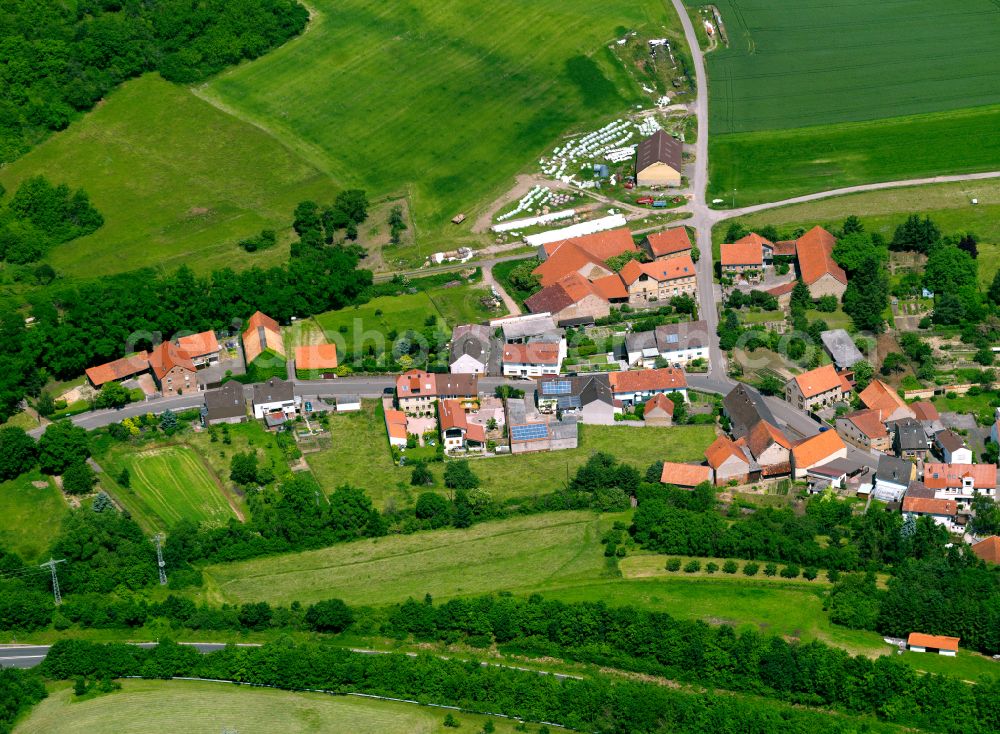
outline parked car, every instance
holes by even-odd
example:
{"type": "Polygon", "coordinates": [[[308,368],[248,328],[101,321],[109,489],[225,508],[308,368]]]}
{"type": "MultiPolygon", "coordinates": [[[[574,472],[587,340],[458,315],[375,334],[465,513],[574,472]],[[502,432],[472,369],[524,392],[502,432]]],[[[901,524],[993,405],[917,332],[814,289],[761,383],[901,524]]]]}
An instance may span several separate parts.
{"type": "Polygon", "coordinates": [[[667,200],[659,199],[661,200],[656,200],[651,203],[654,208],[666,208],[668,204],[667,200]]]}
{"type": "Polygon", "coordinates": [[[636,200],[636,204],[643,205],[648,205],[653,203],[653,197],[641,197],[636,200]]]}

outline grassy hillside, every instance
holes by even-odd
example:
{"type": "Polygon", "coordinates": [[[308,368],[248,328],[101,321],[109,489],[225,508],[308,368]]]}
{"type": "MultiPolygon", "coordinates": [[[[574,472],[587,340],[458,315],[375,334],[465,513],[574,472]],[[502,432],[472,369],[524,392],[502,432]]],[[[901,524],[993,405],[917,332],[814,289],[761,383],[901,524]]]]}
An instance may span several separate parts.
{"type": "Polygon", "coordinates": [[[247,255],[236,242],[265,228],[290,228],[293,209],[303,199],[331,200],[336,189],[330,179],[292,153],[272,137],[251,125],[224,113],[185,90],[151,74],[124,84],[88,115],[0,171],[0,183],[10,191],[25,177],[42,173],[55,181],[83,187],[105,217],[105,225],[92,235],[57,247],[47,258],[62,276],[86,277],[150,266],[174,268],[186,263],[198,272],[226,266],[270,265],[287,258],[287,242],[269,250],[247,255]]]}
{"type": "MultiPolygon", "coordinates": [[[[229,731],[245,734],[325,734],[332,732],[359,734],[442,734],[451,730],[443,726],[444,714],[439,710],[410,704],[235,686],[229,684],[189,681],[125,680],[121,692],[77,702],[68,684],[62,684],[15,728],[16,734],[88,734],[99,732],[122,734],[146,734],[150,732],[186,732],[212,734],[229,731]]],[[[464,731],[474,732],[481,729],[487,717],[454,712],[464,731]]],[[[495,719],[496,732],[514,732],[514,722],[495,719]]]]}
{"type": "Polygon", "coordinates": [[[389,4],[368,0],[311,0],[315,15],[305,35],[257,61],[226,72],[200,90],[201,94],[271,132],[302,157],[345,184],[363,186],[376,196],[393,192],[409,192],[417,228],[426,236],[460,211],[469,212],[512,184],[512,178],[572,126],[620,115],[641,95],[603,47],[626,29],[638,26],[657,28],[677,20],[661,0],[614,0],[601,4],[580,0],[541,0],[531,3],[508,0],[403,0],[389,4]]]}
{"type": "Polygon", "coordinates": [[[923,0],[860,3],[855,0],[719,0],[715,3],[721,12],[730,43],[708,55],[708,68],[712,83],[711,130],[717,134],[803,127],[831,123],[876,119],[1000,103],[1000,87],[995,82],[995,70],[1000,67],[1000,6],[991,0],[964,0],[960,3],[923,0]]]}
{"type": "Polygon", "coordinates": [[[0,546],[16,553],[29,562],[46,559],[49,546],[59,532],[62,520],[68,513],[68,508],[60,492],[54,485],[51,479],[36,470],[12,480],[0,483],[0,546]]]}

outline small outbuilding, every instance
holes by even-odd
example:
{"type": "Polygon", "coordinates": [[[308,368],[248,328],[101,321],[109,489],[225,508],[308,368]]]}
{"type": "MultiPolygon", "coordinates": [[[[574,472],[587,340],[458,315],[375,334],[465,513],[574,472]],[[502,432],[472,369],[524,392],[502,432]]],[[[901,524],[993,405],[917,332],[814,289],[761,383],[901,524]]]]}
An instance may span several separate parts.
{"type": "Polygon", "coordinates": [[[941,636],[914,632],[908,636],[907,643],[907,648],[912,651],[917,652],[927,652],[936,653],[947,656],[956,656],[960,639],[956,637],[941,636]]]}

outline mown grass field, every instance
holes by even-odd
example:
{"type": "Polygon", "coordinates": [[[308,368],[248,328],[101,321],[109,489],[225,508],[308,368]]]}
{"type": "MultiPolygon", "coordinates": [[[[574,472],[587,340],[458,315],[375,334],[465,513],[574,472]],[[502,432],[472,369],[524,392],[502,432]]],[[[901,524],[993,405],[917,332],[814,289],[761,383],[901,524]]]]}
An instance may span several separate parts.
{"type": "Polygon", "coordinates": [[[68,508],[61,494],[50,478],[37,471],[32,471],[13,480],[0,483],[0,546],[17,554],[29,562],[47,560],[47,551],[52,541],[59,532],[62,520],[68,513],[68,508]],[[45,487],[35,487],[33,482],[44,483],[45,487]]]}
{"type": "MultiPolygon", "coordinates": [[[[149,526],[168,528],[184,518],[197,523],[204,521],[223,523],[236,514],[223,492],[196,451],[184,446],[165,446],[129,454],[120,458],[119,463],[129,469],[131,485],[116,492],[116,496],[140,521],[149,526]]],[[[118,477],[117,471],[111,476],[118,477]]]]}
{"type": "Polygon", "coordinates": [[[603,47],[627,29],[641,26],[653,29],[678,21],[660,0],[614,0],[600,5],[582,0],[542,0],[530,4],[511,0],[405,0],[386,5],[372,0],[311,0],[314,17],[304,35],[256,61],[225,72],[198,91],[203,96],[268,130],[303,158],[344,185],[361,186],[376,196],[399,192],[409,194],[418,237],[452,241],[469,231],[447,223],[458,212],[472,213],[511,186],[514,177],[569,129],[617,116],[643,98],[640,90],[603,47]]]}
{"type": "Polygon", "coordinates": [[[825,584],[775,579],[707,578],[675,574],[668,578],[625,578],[604,559],[600,536],[620,515],[597,516],[586,512],[562,512],[481,524],[466,530],[443,530],[341,545],[325,549],[233,564],[210,566],[205,571],[205,586],[198,596],[213,602],[242,602],[265,599],[273,603],[310,602],[336,595],[351,604],[379,606],[431,594],[435,601],[507,590],[520,595],[535,593],[568,601],[602,601],[615,606],[632,605],[669,612],[680,617],[751,626],[765,632],[826,641],[857,652],[880,653],[887,649],[876,634],[834,627],[822,610],[825,584]]]}
{"type": "Polygon", "coordinates": [[[711,196],[730,200],[735,188],[737,206],[868,181],[898,179],[990,169],[1000,158],[1000,144],[993,133],[1000,120],[1000,92],[992,72],[1000,63],[1000,7],[990,0],[944,3],[934,0],[903,0],[891,3],[858,3],[851,0],[721,0],[718,4],[731,42],[706,56],[712,89],[710,112],[711,146],[711,196]]]}
{"type": "MultiPolygon", "coordinates": [[[[471,467],[495,499],[542,494],[559,489],[592,454],[601,451],[610,453],[642,470],[657,460],[698,461],[715,436],[711,426],[684,426],[668,428],[581,425],[579,446],[575,449],[472,460],[471,467]]],[[[306,458],[321,486],[328,491],[346,483],[365,489],[377,506],[383,507],[390,502],[398,506],[406,506],[414,502],[421,489],[410,487],[411,468],[395,466],[391,459],[383,416],[376,401],[364,401],[362,412],[330,416],[331,441],[328,447],[317,453],[308,454],[306,458]]],[[[443,463],[429,465],[436,480],[435,490],[443,491],[443,463]]]]}
{"type": "MultiPolygon", "coordinates": [[[[403,703],[235,686],[231,684],[189,681],[124,680],[120,692],[76,702],[69,684],[56,684],[50,696],[38,705],[15,728],[16,734],[147,734],[151,732],[189,732],[193,734],[217,734],[228,731],[250,734],[440,734],[453,730],[443,726],[444,713],[437,709],[403,703]]],[[[454,712],[462,731],[479,732],[488,717],[454,712]]],[[[514,723],[494,718],[496,732],[514,732],[514,723]]]]}
{"type": "Polygon", "coordinates": [[[38,174],[85,189],[106,220],[103,227],[90,236],[59,246],[47,258],[63,277],[87,277],[148,267],[172,269],[184,264],[200,272],[222,267],[269,266],[288,258],[287,240],[272,249],[249,254],[237,246],[238,239],[266,228],[289,229],[295,205],[304,199],[331,200],[336,189],[331,179],[293,153],[267,133],[204,102],[185,89],[150,75],[123,84],[92,112],[0,171],[0,182],[11,192],[23,178],[38,174]]]}

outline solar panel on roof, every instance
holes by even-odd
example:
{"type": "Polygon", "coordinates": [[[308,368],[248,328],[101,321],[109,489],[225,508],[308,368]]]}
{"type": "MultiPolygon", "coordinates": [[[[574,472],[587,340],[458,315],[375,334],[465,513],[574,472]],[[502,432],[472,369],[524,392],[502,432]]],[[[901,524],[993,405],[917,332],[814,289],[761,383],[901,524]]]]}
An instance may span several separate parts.
{"type": "Polygon", "coordinates": [[[579,396],[567,395],[569,396],[560,396],[557,400],[557,407],[564,410],[569,409],[580,408],[582,404],[579,396]]]}
{"type": "Polygon", "coordinates": [[[572,389],[571,381],[547,381],[542,384],[542,390],[543,394],[552,395],[569,394],[572,389]]]}
{"type": "Polygon", "coordinates": [[[515,426],[511,426],[511,435],[514,440],[521,441],[532,440],[546,438],[548,435],[548,427],[546,423],[515,426]]]}

